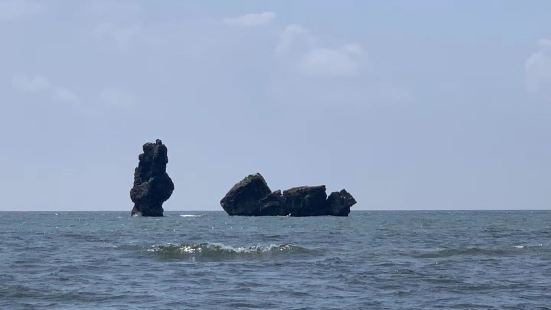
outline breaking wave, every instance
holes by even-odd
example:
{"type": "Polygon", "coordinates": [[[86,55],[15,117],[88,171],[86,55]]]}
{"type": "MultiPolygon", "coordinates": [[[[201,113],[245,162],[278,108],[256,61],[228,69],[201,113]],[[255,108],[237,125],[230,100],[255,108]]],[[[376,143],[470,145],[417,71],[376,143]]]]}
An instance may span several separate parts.
{"type": "Polygon", "coordinates": [[[179,260],[183,259],[196,260],[225,260],[255,258],[265,258],[277,256],[282,256],[298,254],[306,255],[315,253],[315,251],[297,245],[289,244],[280,244],[258,245],[243,247],[235,247],[226,245],[219,243],[187,243],[177,244],[167,243],[169,244],[154,245],[146,249],[146,252],[162,259],[170,259],[179,260]]]}

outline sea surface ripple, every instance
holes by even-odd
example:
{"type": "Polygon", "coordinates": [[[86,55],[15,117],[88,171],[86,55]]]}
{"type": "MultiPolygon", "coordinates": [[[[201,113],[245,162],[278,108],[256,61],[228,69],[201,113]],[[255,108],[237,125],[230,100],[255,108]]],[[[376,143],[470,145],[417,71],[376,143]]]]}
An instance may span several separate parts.
{"type": "Polygon", "coordinates": [[[348,218],[328,217],[293,218],[287,217],[230,217],[222,212],[167,212],[164,218],[131,218],[127,212],[0,212],[0,309],[54,308],[59,309],[225,309],[229,308],[250,309],[551,309],[551,211],[353,211],[348,218]]]}

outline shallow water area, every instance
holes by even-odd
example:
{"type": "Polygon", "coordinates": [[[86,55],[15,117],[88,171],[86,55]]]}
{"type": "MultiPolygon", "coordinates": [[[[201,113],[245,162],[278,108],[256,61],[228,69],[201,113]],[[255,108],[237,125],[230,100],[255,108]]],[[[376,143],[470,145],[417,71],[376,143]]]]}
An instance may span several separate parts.
{"type": "Polygon", "coordinates": [[[434,309],[545,309],[551,305],[551,211],[353,211],[349,217],[316,217],[302,218],[280,217],[230,217],[222,212],[187,212],[167,212],[163,218],[130,217],[127,212],[0,212],[0,307],[12,309],[43,307],[62,309],[84,308],[121,309],[179,308],[310,309],[402,309],[411,308],[434,309]]]}

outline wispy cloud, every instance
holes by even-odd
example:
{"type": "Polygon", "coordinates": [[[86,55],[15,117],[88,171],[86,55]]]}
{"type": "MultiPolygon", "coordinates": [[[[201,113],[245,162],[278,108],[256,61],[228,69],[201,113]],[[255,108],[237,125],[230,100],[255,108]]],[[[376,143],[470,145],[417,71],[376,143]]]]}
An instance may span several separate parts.
{"type": "Polygon", "coordinates": [[[36,2],[24,0],[0,0],[0,21],[6,21],[15,20],[22,17],[27,16],[35,15],[43,10],[43,6],[36,2]]]}
{"type": "Polygon", "coordinates": [[[126,47],[130,42],[141,34],[143,29],[138,25],[134,24],[128,25],[119,25],[111,23],[101,23],[96,26],[93,31],[94,36],[99,39],[105,39],[114,41],[119,47],[126,47]]]}
{"type": "Polygon", "coordinates": [[[338,77],[353,76],[359,73],[365,53],[362,47],[357,43],[350,43],[334,47],[330,47],[319,44],[316,37],[302,25],[294,24],[286,27],[281,34],[280,38],[275,50],[277,55],[284,58],[288,58],[297,66],[299,71],[304,74],[309,76],[328,77],[338,77]]]}
{"type": "Polygon", "coordinates": [[[60,102],[75,103],[79,103],[80,99],[78,95],[72,91],[67,89],[63,87],[57,87],[52,91],[53,99],[60,102]]]}
{"type": "Polygon", "coordinates": [[[12,77],[12,87],[16,90],[23,93],[39,93],[48,95],[55,101],[69,103],[80,103],[80,97],[74,92],[65,87],[53,84],[49,80],[38,74],[33,75],[17,74],[12,77]]]}
{"type": "Polygon", "coordinates": [[[147,12],[141,4],[137,1],[123,1],[101,0],[96,0],[92,1],[86,1],[82,3],[79,3],[78,9],[86,16],[91,16],[95,18],[99,18],[102,20],[108,20],[127,21],[142,16],[147,12]]]}
{"type": "Polygon", "coordinates": [[[349,44],[336,48],[314,48],[304,55],[300,63],[300,69],[305,74],[315,76],[331,76],[335,77],[344,76],[352,76],[357,74],[360,68],[359,58],[363,53],[362,48],[356,44],[349,44]]]}
{"type": "Polygon", "coordinates": [[[280,35],[279,41],[276,47],[276,54],[280,55],[291,52],[293,50],[303,50],[312,48],[314,46],[315,40],[312,34],[305,28],[301,25],[297,24],[292,24],[287,26],[286,26],[280,35]]]}
{"type": "Polygon", "coordinates": [[[35,92],[46,91],[50,89],[51,85],[49,81],[40,75],[36,75],[30,76],[22,74],[15,74],[12,79],[12,87],[17,90],[23,92],[31,92],[31,93],[35,92]]]}
{"type": "Polygon", "coordinates": [[[525,77],[526,89],[529,93],[542,95],[551,100],[551,39],[543,39],[539,41],[539,50],[530,56],[528,58],[525,63],[525,77]]]}
{"type": "Polygon", "coordinates": [[[137,97],[133,94],[128,91],[122,89],[114,88],[105,89],[99,93],[99,101],[106,105],[116,107],[129,108],[135,106],[137,102],[137,97]]]}
{"type": "Polygon", "coordinates": [[[240,16],[236,17],[226,18],[223,21],[227,24],[231,25],[246,26],[250,27],[253,26],[267,25],[273,22],[276,16],[275,12],[262,12],[260,13],[253,13],[240,16]]]}

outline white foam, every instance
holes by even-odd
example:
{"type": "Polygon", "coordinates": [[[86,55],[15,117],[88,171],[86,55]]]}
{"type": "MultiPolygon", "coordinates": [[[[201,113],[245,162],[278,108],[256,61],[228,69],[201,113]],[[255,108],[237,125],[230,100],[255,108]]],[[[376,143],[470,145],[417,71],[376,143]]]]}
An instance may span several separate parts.
{"type": "Polygon", "coordinates": [[[196,215],[197,214],[180,214],[180,217],[201,217],[204,215],[200,214],[196,215]]]}
{"type": "Polygon", "coordinates": [[[213,253],[240,254],[259,254],[292,251],[296,249],[300,249],[301,248],[290,244],[271,244],[266,246],[262,245],[248,246],[240,246],[236,247],[227,245],[220,243],[181,244],[166,243],[168,244],[155,245],[146,250],[148,252],[160,253],[187,254],[196,254],[203,253],[208,255],[213,253]]]}
{"type": "Polygon", "coordinates": [[[521,249],[528,248],[526,247],[530,248],[539,247],[543,247],[543,244],[539,243],[541,244],[527,245],[515,245],[514,248],[521,249]]]}

